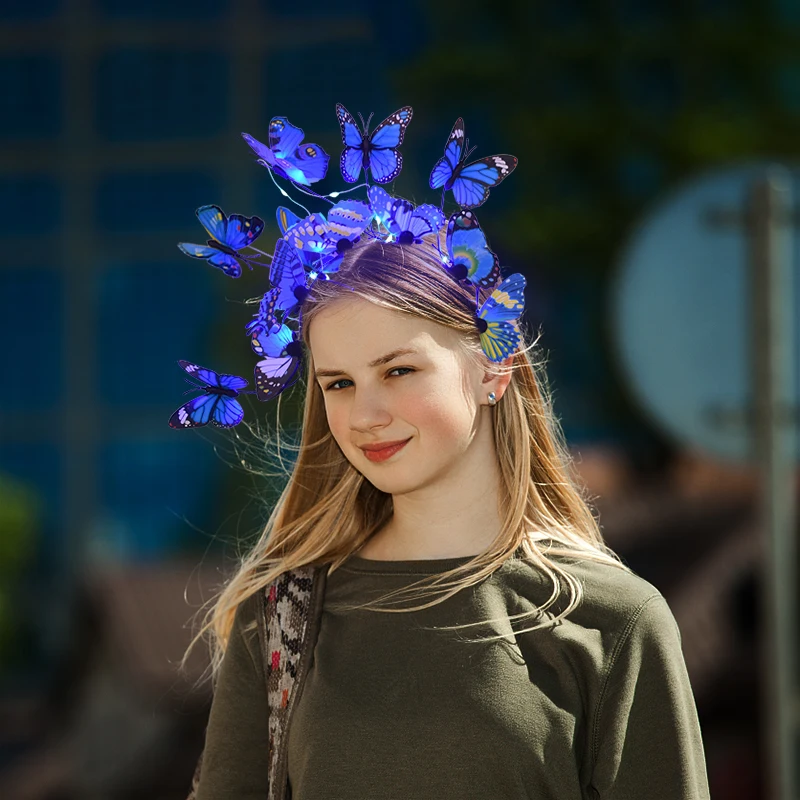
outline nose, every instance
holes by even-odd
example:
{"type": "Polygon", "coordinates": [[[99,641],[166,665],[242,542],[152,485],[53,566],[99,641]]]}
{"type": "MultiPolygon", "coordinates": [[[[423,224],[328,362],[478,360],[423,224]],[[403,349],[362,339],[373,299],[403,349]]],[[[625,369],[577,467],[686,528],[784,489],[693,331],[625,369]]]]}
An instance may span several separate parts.
{"type": "Polygon", "coordinates": [[[384,427],[390,423],[392,417],[384,398],[380,392],[362,388],[357,388],[353,393],[353,398],[349,420],[351,429],[358,431],[370,431],[376,428],[384,427]]]}

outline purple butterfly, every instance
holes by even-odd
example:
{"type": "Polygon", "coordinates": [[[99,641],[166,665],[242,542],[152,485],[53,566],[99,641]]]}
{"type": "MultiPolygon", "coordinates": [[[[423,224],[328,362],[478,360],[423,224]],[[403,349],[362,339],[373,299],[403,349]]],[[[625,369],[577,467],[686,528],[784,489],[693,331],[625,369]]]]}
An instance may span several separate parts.
{"type": "Polygon", "coordinates": [[[194,384],[195,388],[204,390],[204,394],[196,397],[179,407],[170,417],[169,425],[175,429],[200,427],[209,423],[217,427],[228,428],[239,424],[244,416],[243,408],[235,398],[249,383],[241,377],[225,374],[221,375],[188,361],[178,360],[179,365],[189,374],[199,379],[205,386],[194,384]]]}
{"type": "Polygon", "coordinates": [[[267,298],[271,293],[266,294],[266,305],[262,299],[263,318],[251,326],[251,345],[254,352],[263,358],[256,364],[254,371],[257,398],[265,402],[271,399],[293,384],[300,374],[299,369],[303,353],[302,344],[297,333],[284,324],[278,322],[274,312],[274,297],[267,298]]]}
{"type": "Polygon", "coordinates": [[[307,186],[324,178],[327,170],[329,157],[319,145],[307,143],[301,144],[304,137],[303,130],[291,124],[286,117],[276,116],[270,120],[268,146],[246,133],[240,134],[258,157],[258,163],[274,172],[279,176],[295,183],[307,186]]]}
{"type": "Polygon", "coordinates": [[[494,288],[501,276],[500,264],[496,255],[489,249],[485,236],[473,211],[465,210],[454,213],[448,220],[446,239],[446,249],[449,262],[444,268],[457,282],[467,282],[476,287],[476,302],[479,295],[477,287],[484,288],[494,288]]]}
{"type": "Polygon", "coordinates": [[[372,211],[375,217],[393,236],[396,242],[402,244],[422,243],[422,237],[428,234],[437,233],[444,223],[445,219],[443,212],[436,206],[429,204],[424,204],[417,207],[402,198],[394,198],[380,186],[374,185],[367,190],[372,211]]]}
{"type": "Polygon", "coordinates": [[[429,179],[429,184],[432,189],[443,187],[442,195],[448,190],[452,190],[455,201],[464,209],[478,207],[488,199],[490,189],[502,182],[517,167],[518,159],[510,155],[497,155],[481,158],[467,165],[465,160],[475,148],[469,149],[465,135],[463,119],[458,118],[446,143],[444,155],[434,166],[429,179]]]}
{"type": "Polygon", "coordinates": [[[264,221],[256,216],[248,218],[238,214],[233,214],[228,218],[217,205],[205,205],[196,210],[197,217],[210,236],[206,246],[187,243],[178,243],[179,250],[192,257],[204,259],[230,277],[237,278],[242,275],[241,262],[248,263],[246,258],[240,255],[238,251],[253,244],[264,229],[264,221]]]}
{"type": "Polygon", "coordinates": [[[362,125],[361,130],[354,118],[342,104],[337,103],[336,108],[344,149],[340,158],[340,169],[345,180],[350,183],[356,183],[363,168],[365,173],[370,172],[374,181],[381,184],[392,182],[401,171],[403,159],[397,148],[402,144],[405,132],[413,116],[413,109],[409,106],[403,107],[385,119],[369,135],[368,128],[371,117],[365,123],[359,113],[362,125]]]}
{"type": "Polygon", "coordinates": [[[299,221],[284,233],[283,239],[292,244],[301,252],[300,258],[304,265],[309,267],[313,273],[319,274],[323,279],[327,279],[327,274],[338,270],[345,252],[350,249],[372,222],[373,212],[368,204],[357,200],[343,200],[329,209],[327,217],[320,213],[315,213],[299,221]]]}

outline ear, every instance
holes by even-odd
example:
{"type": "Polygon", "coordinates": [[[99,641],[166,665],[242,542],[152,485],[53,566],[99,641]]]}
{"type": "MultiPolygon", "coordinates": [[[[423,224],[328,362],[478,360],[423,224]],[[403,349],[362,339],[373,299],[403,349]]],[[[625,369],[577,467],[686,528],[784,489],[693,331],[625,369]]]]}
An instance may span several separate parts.
{"type": "MultiPolygon", "coordinates": [[[[482,387],[487,393],[493,391],[498,401],[501,399],[507,387],[511,380],[512,372],[498,373],[490,367],[484,373],[482,383],[482,387]]],[[[510,367],[514,359],[513,354],[503,361],[498,363],[506,367],[510,367]]]]}

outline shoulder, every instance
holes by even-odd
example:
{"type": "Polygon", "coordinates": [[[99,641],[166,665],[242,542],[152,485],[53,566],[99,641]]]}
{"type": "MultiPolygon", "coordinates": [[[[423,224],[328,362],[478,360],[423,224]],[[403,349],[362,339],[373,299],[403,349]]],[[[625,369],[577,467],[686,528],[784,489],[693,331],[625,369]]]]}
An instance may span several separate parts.
{"type": "MultiPolygon", "coordinates": [[[[569,613],[562,623],[559,637],[579,638],[586,642],[596,640],[608,658],[631,637],[665,636],[680,639],[677,624],[666,600],[658,588],[634,572],[606,563],[583,558],[566,558],[558,556],[550,559],[581,585],[582,595],[579,605],[569,613]]],[[[535,564],[526,559],[514,559],[503,570],[505,587],[516,594],[520,606],[532,608],[547,603],[553,590],[552,580],[535,564]]],[[[546,612],[549,617],[554,617],[567,607],[569,596],[561,580],[562,589],[558,600],[546,612]]]]}

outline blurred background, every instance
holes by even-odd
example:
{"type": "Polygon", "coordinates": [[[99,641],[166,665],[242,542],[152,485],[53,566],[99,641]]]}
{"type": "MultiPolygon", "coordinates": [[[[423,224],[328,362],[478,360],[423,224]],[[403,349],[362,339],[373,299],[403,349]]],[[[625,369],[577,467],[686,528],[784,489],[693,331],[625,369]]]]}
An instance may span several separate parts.
{"type": "MultiPolygon", "coordinates": [[[[277,3],[270,0],[0,0],[0,797],[10,800],[184,798],[202,743],[211,689],[191,686],[206,667],[200,645],[185,676],[174,668],[192,634],[191,615],[220,586],[233,559],[259,529],[280,486],[238,468],[230,432],[170,430],[166,422],[187,389],[177,358],[247,376],[253,363],[243,329],[254,309],[241,301],[262,294],[266,274],[246,271],[238,282],[178,251],[177,242],[205,242],[194,209],[208,203],[268,222],[261,245],[271,250],[280,195],[239,135],[244,130],[265,141],[270,117],[284,114],[333,157],[321,193],[341,189],[336,101],[378,122],[406,103],[415,108],[395,192],[419,202],[439,202],[426,181],[456,118],[462,115],[475,156],[512,152],[520,165],[478,214],[505,271],[525,272],[528,323],[541,331],[558,415],[609,542],[634,570],[661,589],[677,618],[699,712],[714,800],[755,800],[764,794],[761,591],[766,537],[757,462],[735,413],[748,394],[747,236],[741,213],[746,185],[767,163],[785,164],[791,187],[800,187],[800,2],[794,0],[507,0],[502,5],[451,1],[277,3]],[[707,205],[723,206],[734,216],[717,230],[701,222],[707,205]]],[[[246,419],[272,424],[276,409],[245,399],[246,419]]],[[[297,427],[296,401],[290,398],[281,415],[289,434],[297,427]]],[[[797,428],[787,424],[785,436],[796,460],[797,428]]]]}

